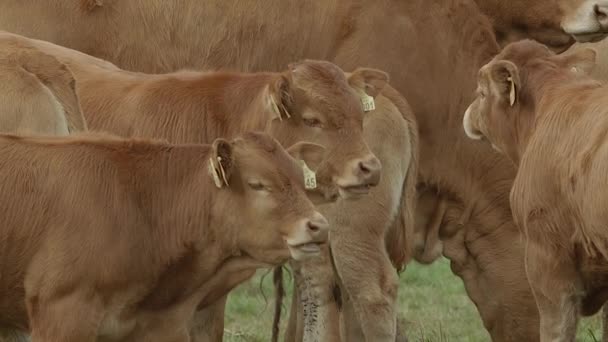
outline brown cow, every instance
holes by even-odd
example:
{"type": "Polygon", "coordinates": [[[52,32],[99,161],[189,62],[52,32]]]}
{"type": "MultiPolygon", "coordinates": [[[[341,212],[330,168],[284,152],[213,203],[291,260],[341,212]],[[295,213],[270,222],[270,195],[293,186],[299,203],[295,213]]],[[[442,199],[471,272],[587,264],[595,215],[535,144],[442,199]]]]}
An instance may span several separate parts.
{"type": "MultiPolygon", "coordinates": [[[[413,212],[416,192],[417,158],[418,143],[416,122],[410,107],[403,97],[387,85],[376,99],[376,109],[364,117],[364,136],[374,154],[378,156],[383,166],[382,181],[365,200],[345,201],[329,206],[320,206],[320,211],[330,220],[332,227],[331,245],[333,254],[348,255],[353,263],[339,269],[336,278],[327,250],[321,258],[304,262],[290,262],[294,272],[294,281],[298,290],[293,292],[290,326],[285,334],[286,341],[298,340],[341,341],[338,320],[343,311],[344,333],[341,339],[345,341],[395,341],[396,317],[397,276],[395,268],[400,269],[412,254],[408,249],[403,249],[404,242],[399,241],[399,232],[413,229],[413,212]],[[359,321],[359,317],[376,317],[380,322],[359,321]],[[342,241],[359,241],[356,250],[342,241]],[[385,240],[388,248],[377,248],[378,242],[385,240]],[[358,260],[365,261],[365,271],[361,272],[358,260]],[[339,285],[341,301],[335,298],[336,289],[339,285]],[[395,255],[394,251],[399,248],[405,255],[395,255]],[[370,285],[383,278],[378,287],[370,285]],[[393,266],[387,259],[387,252],[393,266]]],[[[274,326],[275,341],[278,336],[278,326],[274,326]]],[[[412,231],[404,235],[411,241],[412,231]]]]}
{"type": "MultiPolygon", "coordinates": [[[[181,142],[191,141],[200,142],[220,136],[231,136],[244,130],[266,128],[284,144],[288,145],[301,140],[315,141],[331,148],[327,169],[343,195],[349,197],[349,193],[367,192],[368,188],[378,184],[381,163],[370,153],[362,136],[363,113],[360,97],[375,97],[387,83],[387,75],[377,70],[357,69],[347,78],[337,66],[326,62],[308,61],[294,65],[286,73],[263,73],[254,74],[183,72],[164,75],[148,75],[122,71],[113,66],[101,65],[96,61],[87,62],[86,57],[69,49],[3,32],[0,36],[0,42],[13,41],[31,45],[53,54],[72,68],[77,80],[77,88],[85,114],[92,128],[109,131],[122,135],[153,136],[181,142]]],[[[383,266],[370,276],[369,283],[377,283],[379,300],[387,301],[394,307],[397,280],[381,243],[390,223],[399,212],[397,204],[407,200],[401,195],[403,187],[411,200],[415,186],[416,167],[408,168],[413,152],[409,143],[415,138],[402,123],[393,127],[395,138],[403,137],[393,147],[405,156],[394,162],[400,175],[394,186],[384,194],[397,208],[385,209],[387,216],[379,215],[376,236],[367,236],[370,246],[370,258],[374,258],[383,266]],[[407,184],[402,180],[410,174],[407,184]],[[404,131],[396,131],[401,127],[405,127],[404,131]]],[[[407,257],[403,245],[405,231],[413,220],[412,208],[404,205],[403,213],[407,222],[395,228],[389,249],[395,264],[402,266],[407,257]]],[[[207,318],[214,320],[222,319],[224,305],[222,301],[217,312],[206,314],[200,319],[200,334],[211,334],[209,325],[214,325],[217,340],[223,332],[223,324],[206,324],[207,318]]],[[[380,125],[386,126],[392,119],[384,119],[379,115],[373,115],[380,125]]],[[[386,312],[388,321],[395,318],[392,310],[386,312]]],[[[376,296],[366,296],[374,300],[376,296]]],[[[384,183],[385,188],[392,184],[384,183]]]]}
{"type": "Polygon", "coordinates": [[[604,147],[607,126],[606,93],[608,87],[584,74],[594,66],[595,50],[588,49],[565,55],[555,55],[544,46],[532,41],[522,41],[508,46],[489,63],[480,69],[477,97],[466,112],[463,123],[468,136],[474,139],[487,138],[497,150],[503,151],[519,168],[511,193],[511,204],[515,220],[526,236],[526,258],[527,276],[535,295],[541,318],[540,331],[541,341],[574,341],[579,314],[588,315],[596,313],[608,298],[608,235],[605,228],[608,221],[605,205],[606,163],[604,147]]]}
{"type": "MultiPolygon", "coordinates": [[[[509,12],[509,20],[498,20],[506,12],[500,7],[513,1],[477,0],[484,8],[485,16],[473,0],[414,0],[379,3],[369,7],[350,0],[314,2],[290,1],[266,1],[243,7],[241,2],[227,0],[183,3],[178,6],[160,1],[152,5],[134,1],[124,2],[105,0],[87,2],[88,12],[77,2],[13,3],[0,5],[1,28],[60,43],[111,61],[125,68],[141,71],[171,71],[186,67],[235,69],[244,71],[279,70],[292,60],[303,58],[328,59],[349,71],[363,64],[380,68],[391,74],[391,83],[410,103],[420,126],[420,177],[425,206],[420,206],[420,230],[436,222],[441,239],[443,255],[452,261],[452,269],[464,282],[468,294],[479,310],[484,324],[494,341],[538,341],[538,314],[530,288],[525,280],[523,247],[518,230],[513,223],[507,196],[516,172],[510,162],[487,146],[467,139],[462,130],[462,115],[472,98],[477,70],[500,51],[493,32],[501,32],[502,37],[526,34],[561,49],[572,44],[559,27],[566,17],[585,17],[568,15],[575,7],[588,14],[590,26],[599,23],[600,16],[586,0],[526,1],[525,5],[543,9],[525,17],[521,10],[509,12]],[[556,3],[570,5],[555,16],[556,3]],[[543,31],[558,35],[543,39],[543,31]],[[36,17],[29,24],[24,18],[32,17],[33,12],[36,17]],[[560,40],[568,42],[558,47],[560,40]],[[491,27],[488,18],[497,26],[491,27]]],[[[347,264],[357,264],[365,271],[365,264],[346,255],[333,254],[337,270],[347,264]]],[[[360,321],[378,322],[377,317],[360,317],[360,321]]],[[[358,240],[341,241],[355,247],[358,240]]],[[[599,0],[594,3],[603,6],[604,0],[599,0]]],[[[599,24],[596,33],[604,31],[599,24]]]]}
{"type": "Polygon", "coordinates": [[[14,42],[4,45],[0,55],[0,132],[39,133],[53,135],[67,135],[71,133],[86,131],[87,127],[83,116],[75,89],[75,82],[72,74],[66,66],[55,58],[34,48],[21,46],[14,42]]]}
{"type": "MultiPolygon", "coordinates": [[[[244,3],[232,0],[170,2],[163,0],[116,1],[112,0],[50,0],[38,2],[9,0],[0,4],[0,29],[48,41],[106,59],[128,70],[151,72],[165,72],[185,68],[207,68],[211,66],[233,66],[245,71],[267,70],[271,64],[275,69],[300,58],[328,59],[343,40],[363,21],[369,27],[386,25],[393,27],[406,24],[390,13],[401,13],[406,6],[399,3],[387,2],[368,8],[353,0],[333,0],[314,2],[271,0],[254,3],[244,3]],[[383,21],[374,22],[379,12],[388,12],[383,21]]],[[[570,34],[582,41],[598,39],[608,33],[608,0],[475,0],[492,21],[502,43],[524,36],[532,37],[563,50],[573,43],[570,34]]],[[[393,39],[400,40],[396,34],[393,39]]]]}
{"type": "MultiPolygon", "coordinates": [[[[302,259],[319,254],[319,245],[327,241],[328,223],[306,197],[303,173],[299,163],[287,154],[275,140],[265,134],[249,133],[232,141],[217,138],[212,145],[180,145],[103,136],[51,137],[31,138],[8,135],[0,137],[2,193],[7,194],[1,202],[2,212],[0,260],[0,322],[31,331],[33,341],[93,342],[101,339],[109,341],[189,341],[188,322],[197,305],[226,279],[212,280],[229,269],[279,264],[289,258],[302,259]]],[[[293,148],[294,155],[314,168],[325,150],[315,145],[300,143],[293,148]]]]}

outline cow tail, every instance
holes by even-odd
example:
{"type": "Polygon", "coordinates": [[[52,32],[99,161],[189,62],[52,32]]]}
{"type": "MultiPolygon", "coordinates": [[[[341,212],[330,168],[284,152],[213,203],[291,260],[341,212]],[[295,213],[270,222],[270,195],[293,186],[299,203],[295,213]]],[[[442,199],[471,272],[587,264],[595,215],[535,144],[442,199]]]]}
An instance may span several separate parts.
{"type": "Polygon", "coordinates": [[[273,321],[272,332],[272,342],[278,342],[280,329],[280,323],[282,306],[282,302],[285,294],[283,282],[283,266],[276,266],[273,271],[273,283],[275,291],[275,309],[273,321]]]}

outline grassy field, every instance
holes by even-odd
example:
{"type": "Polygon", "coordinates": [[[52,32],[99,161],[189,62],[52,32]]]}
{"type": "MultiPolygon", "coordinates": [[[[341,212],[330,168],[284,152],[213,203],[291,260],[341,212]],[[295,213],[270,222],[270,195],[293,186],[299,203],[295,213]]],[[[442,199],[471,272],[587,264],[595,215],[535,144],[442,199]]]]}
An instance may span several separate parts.
{"type": "MultiPolygon", "coordinates": [[[[489,336],[484,329],[475,308],[466,295],[462,281],[451,273],[448,260],[443,259],[430,266],[410,265],[405,273],[401,275],[401,284],[399,295],[399,305],[400,315],[406,319],[408,337],[410,341],[420,341],[429,342],[440,341],[475,342],[490,341],[489,336]]],[[[265,277],[261,272],[251,281],[241,286],[230,295],[226,317],[225,341],[232,342],[266,342],[270,340],[273,311],[273,296],[271,274],[265,277]]],[[[583,319],[579,327],[579,337],[576,341],[586,341],[593,342],[601,340],[600,325],[598,317],[583,319]]],[[[286,279],[286,287],[291,288],[291,281],[286,279]]],[[[288,306],[290,296],[283,302],[288,306]]],[[[283,315],[282,323],[288,318],[283,315]]]]}

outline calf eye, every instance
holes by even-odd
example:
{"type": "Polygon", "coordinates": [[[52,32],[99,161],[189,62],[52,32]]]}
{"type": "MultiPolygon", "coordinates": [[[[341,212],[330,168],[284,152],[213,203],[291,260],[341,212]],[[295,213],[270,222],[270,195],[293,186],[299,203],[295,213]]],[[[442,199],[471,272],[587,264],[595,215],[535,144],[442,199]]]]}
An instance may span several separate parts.
{"type": "Polygon", "coordinates": [[[319,119],[313,118],[303,118],[303,121],[305,125],[312,127],[319,127],[321,126],[321,122],[319,119]]]}
{"type": "Polygon", "coordinates": [[[250,188],[256,191],[259,191],[266,190],[266,188],[262,183],[258,182],[249,182],[248,184],[250,188]]]}

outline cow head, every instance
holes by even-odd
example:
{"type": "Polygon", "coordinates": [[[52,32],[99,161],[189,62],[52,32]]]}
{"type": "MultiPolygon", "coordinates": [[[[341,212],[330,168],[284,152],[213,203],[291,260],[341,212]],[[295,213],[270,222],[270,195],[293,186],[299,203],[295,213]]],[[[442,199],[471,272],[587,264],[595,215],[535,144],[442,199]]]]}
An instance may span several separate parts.
{"type": "Polygon", "coordinates": [[[577,77],[592,70],[595,60],[595,51],[591,49],[584,49],[572,53],[557,55],[545,46],[530,40],[523,40],[509,45],[491,61],[480,69],[478,76],[478,85],[476,98],[466,111],[463,120],[464,129],[468,137],[475,139],[487,138],[494,148],[504,153],[517,164],[521,153],[533,128],[537,113],[535,111],[542,87],[552,82],[567,82],[570,77],[577,77]]]}
{"type": "Polygon", "coordinates": [[[608,0],[475,0],[480,8],[490,19],[495,29],[498,42],[503,46],[509,43],[526,38],[531,38],[549,46],[555,51],[564,51],[576,40],[582,42],[596,41],[604,38],[608,33],[608,0]]]}
{"type": "Polygon", "coordinates": [[[314,170],[320,160],[324,159],[325,149],[319,145],[306,143],[299,143],[291,148],[295,158],[289,155],[276,140],[264,133],[247,133],[231,142],[221,139],[216,139],[212,146],[212,155],[209,161],[209,173],[220,192],[216,199],[224,219],[232,222],[232,226],[237,228],[235,240],[240,251],[260,261],[275,264],[283,261],[290,256],[298,260],[320,253],[320,244],[326,243],[328,238],[328,222],[316,209],[307,196],[307,188],[311,188],[310,184],[305,185],[305,175],[302,162],[306,163],[306,170],[314,170]]]}
{"type": "Polygon", "coordinates": [[[377,185],[380,181],[381,165],[380,161],[369,149],[363,138],[364,103],[368,106],[388,81],[387,73],[372,69],[361,69],[356,71],[347,79],[344,72],[334,64],[322,61],[304,61],[289,65],[289,70],[280,75],[268,90],[268,109],[274,113],[274,119],[269,123],[268,131],[284,145],[288,146],[298,141],[309,141],[318,143],[328,148],[327,158],[320,167],[319,177],[330,179],[338,186],[340,194],[346,198],[368,193],[370,188],[377,185]]]}

